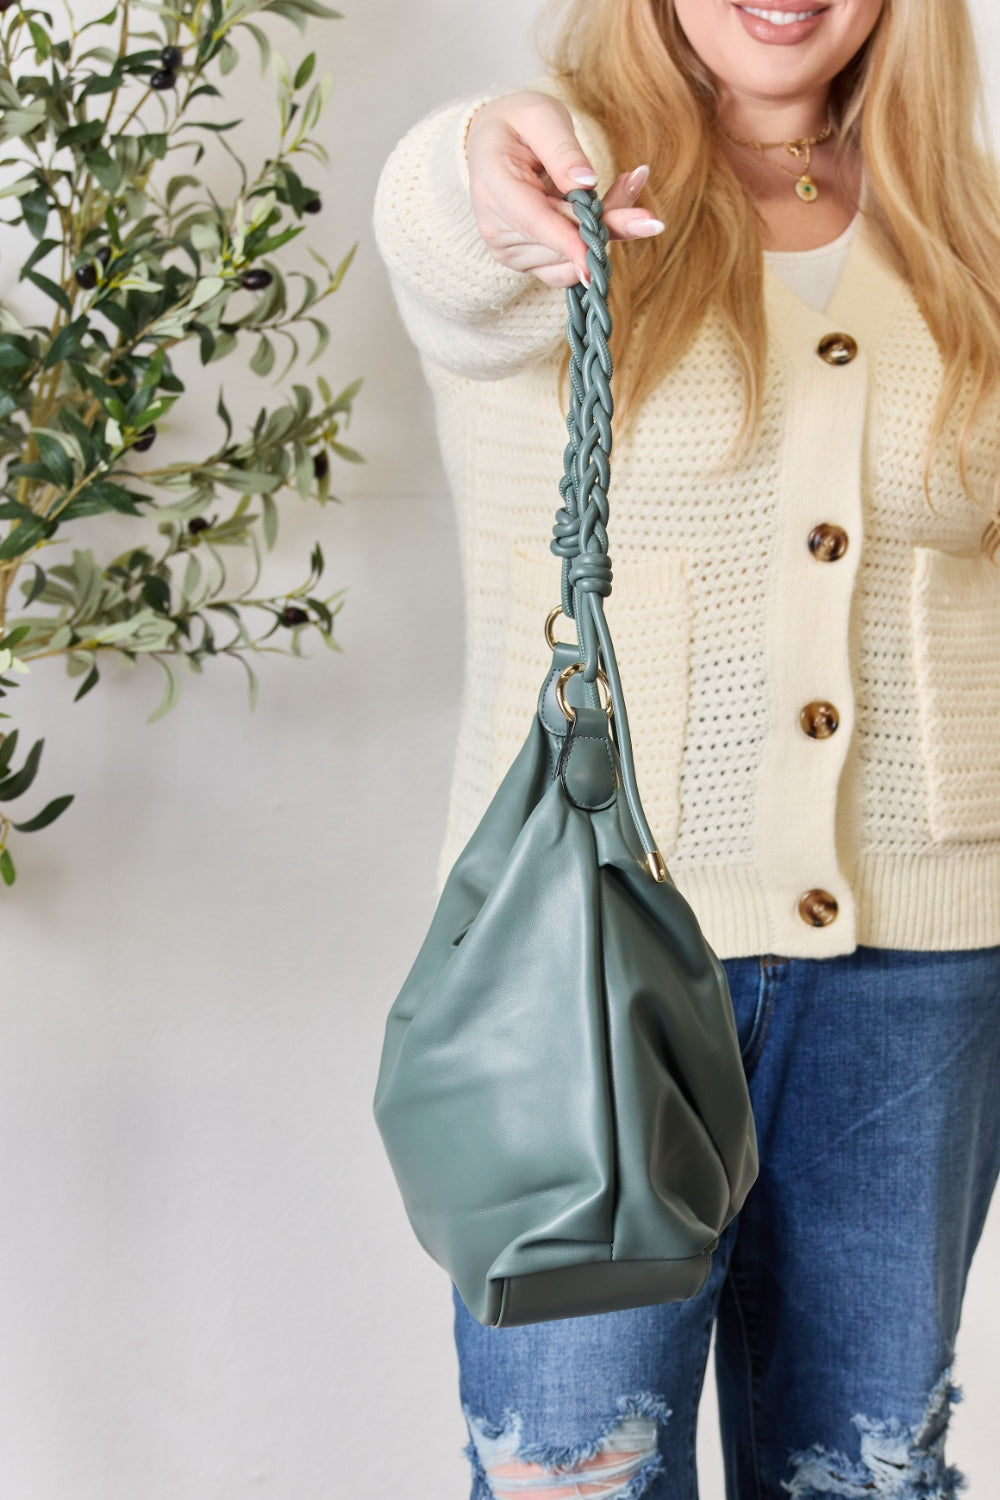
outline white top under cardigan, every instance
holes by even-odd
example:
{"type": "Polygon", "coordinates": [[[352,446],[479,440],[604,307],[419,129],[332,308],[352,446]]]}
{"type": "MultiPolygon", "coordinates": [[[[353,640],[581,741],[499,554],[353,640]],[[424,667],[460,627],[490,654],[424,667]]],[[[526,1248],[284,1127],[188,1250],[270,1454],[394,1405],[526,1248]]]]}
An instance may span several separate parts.
{"type": "Polygon", "coordinates": [[[846,261],[849,247],[858,226],[860,214],[857,214],[843,232],[832,241],[813,249],[794,251],[764,251],[764,260],[796,295],[818,311],[825,311],[834,292],[846,261]]]}
{"type": "MultiPolygon", "coordinates": [[[[816,958],[851,952],[859,944],[916,949],[970,948],[1000,943],[1000,570],[978,552],[985,514],[963,495],[947,448],[931,470],[931,507],[920,488],[923,441],[941,373],[940,355],[908,287],[878,253],[861,216],[826,311],[809,306],[767,263],[764,275],[770,341],[760,440],[739,470],[720,468],[743,411],[742,383],[724,332],[711,314],[695,343],[647,402],[628,441],[614,451],[609,530],[615,589],[607,603],[632,724],[640,791],[671,874],[721,958],[772,952],[816,958]],[[806,540],[822,524],[842,528],[849,543],[840,558],[822,562],[806,540]],[[807,734],[799,713],[815,701],[834,706],[840,725],[824,739],[807,734]],[[816,351],[828,332],[850,333],[859,350],[848,364],[828,364],[816,351]],[[814,927],[799,910],[808,890],[828,891],[838,905],[833,921],[814,927]]],[[[523,742],[547,664],[542,622],[559,595],[559,561],[548,551],[566,433],[556,377],[565,337],[564,293],[499,264],[482,244],[469,203],[464,131],[480,98],[439,109],[412,128],[388,158],[377,188],[374,222],[379,249],[434,398],[441,449],[456,508],[463,569],[467,650],[463,702],[438,888],[523,742]]],[[[985,502],[1000,462],[1000,407],[994,406],[970,448],[969,477],[985,502]]],[[[604,185],[618,171],[594,122],[576,114],[574,125],[604,185]]]]}

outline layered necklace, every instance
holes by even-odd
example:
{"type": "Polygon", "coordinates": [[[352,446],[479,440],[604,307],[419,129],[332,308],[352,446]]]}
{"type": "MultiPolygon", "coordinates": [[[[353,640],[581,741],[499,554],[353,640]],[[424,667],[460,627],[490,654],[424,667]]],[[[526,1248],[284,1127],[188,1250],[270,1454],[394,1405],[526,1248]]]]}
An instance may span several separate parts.
{"type": "Polygon", "coordinates": [[[819,196],[819,189],[810,175],[811,149],[829,139],[833,129],[832,121],[828,120],[825,126],[817,135],[798,139],[773,142],[763,142],[737,137],[723,130],[727,139],[736,144],[756,149],[763,160],[764,152],[783,148],[794,158],[804,158],[804,165],[798,169],[792,169],[779,162],[774,163],[795,179],[794,191],[801,200],[807,203],[813,203],[819,196]]]}

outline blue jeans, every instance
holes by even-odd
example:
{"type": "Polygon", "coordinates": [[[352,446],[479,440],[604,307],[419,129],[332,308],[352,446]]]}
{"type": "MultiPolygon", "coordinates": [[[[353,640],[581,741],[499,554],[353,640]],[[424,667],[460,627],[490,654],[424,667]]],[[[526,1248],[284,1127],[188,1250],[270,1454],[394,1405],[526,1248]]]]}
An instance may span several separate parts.
{"type": "Polygon", "coordinates": [[[986,949],[931,952],[858,947],[852,954],[816,960],[770,954],[724,960],[757,1124],[761,1173],[741,1211],[722,1235],[706,1285],[689,1301],[502,1329],[479,1325],[454,1292],[456,1344],[475,1500],[638,1500],[697,1500],[696,1419],[713,1323],[727,1500],[951,1500],[964,1481],[943,1453],[951,1403],[960,1398],[951,1369],[967,1275],[1000,1167],[1000,945],[986,949]]]}

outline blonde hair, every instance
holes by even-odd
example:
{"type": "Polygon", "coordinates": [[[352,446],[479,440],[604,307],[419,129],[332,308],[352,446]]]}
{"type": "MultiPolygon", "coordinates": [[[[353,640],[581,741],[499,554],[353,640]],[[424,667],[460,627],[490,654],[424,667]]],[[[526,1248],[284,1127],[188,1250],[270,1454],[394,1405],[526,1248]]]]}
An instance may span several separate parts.
{"type": "MultiPolygon", "coordinates": [[[[733,449],[736,459],[748,452],[759,426],[767,348],[760,224],[754,203],[717,144],[717,88],[679,26],[671,0],[549,0],[538,30],[540,49],[574,105],[603,128],[616,164],[652,161],[658,165],[641,202],[670,227],[667,235],[633,243],[616,262],[610,297],[616,332],[618,430],[623,432],[650,391],[687,351],[711,308],[723,319],[744,381],[746,409],[733,449]]],[[[836,168],[860,153],[868,181],[867,218],[882,251],[910,286],[942,356],[943,377],[928,436],[922,479],[927,499],[933,453],[953,412],[966,408],[955,444],[960,480],[971,500],[966,463],[969,437],[1000,377],[1000,179],[987,149],[984,105],[973,31],[965,0],[888,0],[866,44],[831,84],[830,115],[837,131],[836,168]]],[[[981,549],[992,559],[1000,544],[1000,475],[981,549]]]]}

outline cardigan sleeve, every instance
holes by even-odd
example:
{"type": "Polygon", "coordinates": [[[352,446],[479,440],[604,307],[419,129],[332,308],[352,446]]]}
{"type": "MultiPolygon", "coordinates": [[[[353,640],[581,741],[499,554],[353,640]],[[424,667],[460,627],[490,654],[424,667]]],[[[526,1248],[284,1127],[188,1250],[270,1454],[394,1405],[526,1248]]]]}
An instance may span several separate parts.
{"type": "MultiPolygon", "coordinates": [[[[471,205],[465,139],[473,113],[505,90],[475,98],[453,102],[419,120],[396,145],[382,169],[375,194],[373,224],[377,247],[385,264],[400,317],[412,341],[425,358],[464,378],[491,380],[514,372],[531,360],[545,354],[563,339],[566,310],[564,291],[499,263],[482,242],[471,205]]],[[[600,175],[607,166],[607,150],[589,121],[573,116],[581,143],[600,175]]],[[[550,80],[540,80],[529,87],[559,93],[550,80]]]]}

